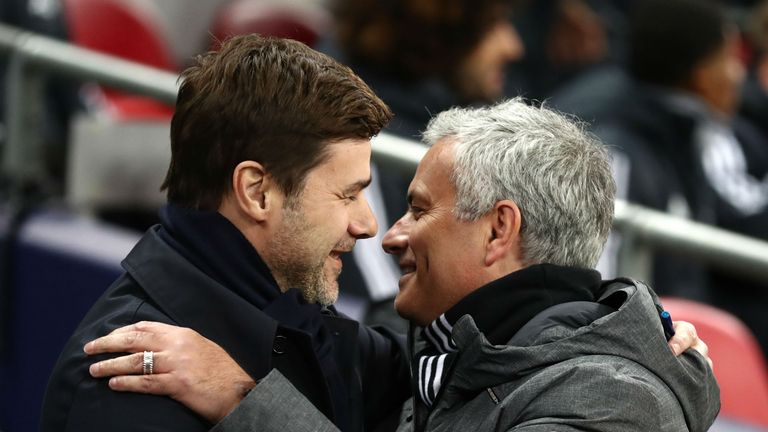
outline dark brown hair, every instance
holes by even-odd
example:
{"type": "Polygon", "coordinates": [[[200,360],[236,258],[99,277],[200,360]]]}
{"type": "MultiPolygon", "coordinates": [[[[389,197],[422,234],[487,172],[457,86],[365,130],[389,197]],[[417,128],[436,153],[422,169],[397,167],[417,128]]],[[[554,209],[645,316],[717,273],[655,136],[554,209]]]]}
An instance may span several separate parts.
{"type": "Polygon", "coordinates": [[[392,117],[391,111],[360,78],[348,68],[296,41],[248,35],[225,40],[219,52],[210,52],[197,57],[197,64],[184,71],[171,126],[171,163],[162,188],[167,190],[168,202],[191,208],[216,210],[231,186],[233,169],[242,161],[253,160],[262,164],[289,198],[300,192],[307,173],[325,160],[327,143],[352,138],[369,138],[377,134],[392,117]]]}
{"type": "Polygon", "coordinates": [[[454,70],[479,43],[484,36],[499,20],[507,19],[511,8],[509,0],[337,0],[334,7],[337,20],[338,38],[340,46],[353,62],[385,70],[391,74],[405,78],[433,76],[450,77],[454,70]]]}

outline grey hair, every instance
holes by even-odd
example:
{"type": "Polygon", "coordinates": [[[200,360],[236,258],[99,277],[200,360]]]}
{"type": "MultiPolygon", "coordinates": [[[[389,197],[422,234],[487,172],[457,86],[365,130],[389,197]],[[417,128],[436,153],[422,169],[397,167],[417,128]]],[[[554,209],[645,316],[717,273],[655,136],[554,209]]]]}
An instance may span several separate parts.
{"type": "Polygon", "coordinates": [[[522,214],[521,234],[522,260],[525,265],[548,263],[573,267],[592,268],[597,264],[612,224],[616,186],[612,176],[609,152],[583,125],[547,108],[529,106],[519,97],[489,107],[468,109],[454,108],[439,114],[429,123],[422,139],[429,146],[446,137],[454,141],[455,166],[452,178],[457,191],[455,215],[459,220],[470,221],[477,220],[490,211],[498,201],[507,199],[516,203],[522,214]]]}

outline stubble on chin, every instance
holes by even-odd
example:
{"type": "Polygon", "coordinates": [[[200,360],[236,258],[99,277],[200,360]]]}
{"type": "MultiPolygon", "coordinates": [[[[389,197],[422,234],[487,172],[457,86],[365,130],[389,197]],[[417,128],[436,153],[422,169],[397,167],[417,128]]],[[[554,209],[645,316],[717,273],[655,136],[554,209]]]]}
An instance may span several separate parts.
{"type": "Polygon", "coordinates": [[[324,304],[326,287],[324,287],[326,283],[323,276],[324,273],[322,267],[318,268],[297,268],[296,264],[284,263],[283,271],[281,272],[283,281],[281,285],[283,291],[293,288],[299,289],[307,303],[317,303],[324,304]]]}

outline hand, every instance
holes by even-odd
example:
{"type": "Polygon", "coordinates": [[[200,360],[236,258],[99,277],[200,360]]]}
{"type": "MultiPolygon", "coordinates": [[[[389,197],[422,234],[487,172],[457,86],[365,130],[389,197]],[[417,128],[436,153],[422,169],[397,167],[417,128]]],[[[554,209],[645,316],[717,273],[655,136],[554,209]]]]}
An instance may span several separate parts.
{"type": "Polygon", "coordinates": [[[166,395],[178,401],[213,423],[217,423],[233,410],[246,394],[257,384],[222,348],[193,330],[154,322],[138,322],[138,323],[117,329],[108,335],[87,343],[83,349],[89,355],[105,353],[134,353],[92,364],[89,370],[93,377],[112,377],[109,381],[109,387],[114,390],[161,395],[166,395]],[[142,375],[143,351],[154,351],[153,375],[142,375]]]}
{"type": "Polygon", "coordinates": [[[713,367],[713,363],[708,354],[708,347],[704,341],[698,338],[696,330],[693,324],[683,321],[673,321],[673,327],[675,331],[675,335],[670,339],[668,343],[674,354],[678,356],[688,349],[693,349],[699,352],[707,361],[711,369],[713,367]]]}

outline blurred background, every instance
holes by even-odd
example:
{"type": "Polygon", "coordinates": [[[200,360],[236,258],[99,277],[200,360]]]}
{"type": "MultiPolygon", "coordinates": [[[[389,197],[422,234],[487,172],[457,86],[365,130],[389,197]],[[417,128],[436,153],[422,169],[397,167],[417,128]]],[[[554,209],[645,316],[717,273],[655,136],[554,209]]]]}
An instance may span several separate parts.
{"type": "MultiPolygon", "coordinates": [[[[0,431],[35,431],[47,379],[58,353],[91,304],[122,271],[120,263],[144,230],[156,222],[156,213],[166,198],[158,191],[169,162],[169,128],[178,73],[193,62],[194,55],[217,48],[221,40],[236,34],[255,33],[296,39],[347,64],[368,83],[397,114],[374,144],[374,182],[366,193],[383,231],[406,210],[405,192],[422,149],[417,140],[432,115],[453,106],[476,106],[516,96],[572,114],[611,148],[618,193],[616,225],[599,267],[605,278],[627,275],[648,281],[664,299],[674,318],[693,322],[709,346],[723,394],[723,411],[713,430],[768,430],[768,230],[768,1],[719,0],[0,0],[0,431]],[[82,48],[122,59],[93,55],[82,48]]],[[[406,328],[391,309],[399,272],[394,262],[381,251],[379,238],[361,243],[345,259],[339,308],[359,320],[406,328]]]]}

